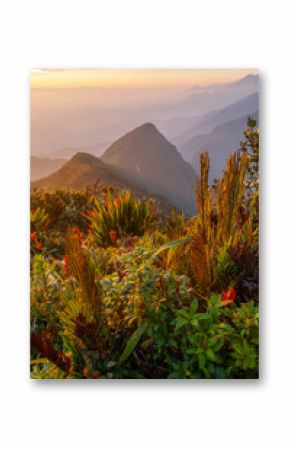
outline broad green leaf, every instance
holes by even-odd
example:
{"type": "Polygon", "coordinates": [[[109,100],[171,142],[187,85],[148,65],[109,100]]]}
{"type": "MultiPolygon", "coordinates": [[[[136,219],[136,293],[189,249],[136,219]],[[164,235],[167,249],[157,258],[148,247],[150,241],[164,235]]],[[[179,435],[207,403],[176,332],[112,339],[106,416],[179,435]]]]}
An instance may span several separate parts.
{"type": "Polygon", "coordinates": [[[206,361],[206,356],[203,354],[199,355],[198,354],[198,358],[199,368],[202,369],[204,368],[206,361]]]}
{"type": "Polygon", "coordinates": [[[179,312],[178,310],[178,316],[187,320],[191,319],[190,318],[189,314],[185,311],[184,310],[180,310],[179,312]]]}
{"type": "Polygon", "coordinates": [[[223,344],[223,340],[219,338],[216,342],[214,346],[211,348],[216,352],[220,349],[222,348],[223,344]]]}
{"type": "Polygon", "coordinates": [[[119,360],[119,365],[123,363],[124,363],[134,350],[138,343],[144,331],[144,327],[140,326],[132,335],[128,341],[122,354],[119,360]]]}
{"type": "Polygon", "coordinates": [[[208,346],[211,347],[215,345],[217,341],[218,341],[216,337],[212,337],[210,338],[209,338],[208,342],[208,346]]]}
{"type": "Polygon", "coordinates": [[[183,318],[179,319],[176,322],[176,329],[178,329],[182,327],[188,323],[188,320],[187,320],[183,318]]]}
{"type": "Polygon", "coordinates": [[[197,313],[196,312],[198,308],[198,300],[196,299],[194,299],[191,304],[190,306],[190,310],[191,314],[197,313]]]}
{"type": "Polygon", "coordinates": [[[206,351],[207,358],[212,361],[215,361],[215,355],[213,351],[211,350],[213,349],[208,348],[206,351]]]}
{"type": "Polygon", "coordinates": [[[198,320],[197,319],[193,319],[191,320],[191,324],[193,327],[197,327],[198,325],[198,320]]]}

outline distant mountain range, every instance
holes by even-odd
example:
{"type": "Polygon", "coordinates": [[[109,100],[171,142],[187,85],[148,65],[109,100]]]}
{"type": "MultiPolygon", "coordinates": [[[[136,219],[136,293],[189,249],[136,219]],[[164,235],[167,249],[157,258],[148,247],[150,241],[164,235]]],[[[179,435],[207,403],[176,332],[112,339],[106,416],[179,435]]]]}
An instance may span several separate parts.
{"type": "MultiPolygon", "coordinates": [[[[210,132],[208,134],[196,136],[179,148],[181,153],[185,160],[189,161],[197,172],[199,172],[199,157],[202,152],[208,151],[210,159],[210,178],[211,182],[215,178],[219,178],[222,171],[225,167],[228,156],[239,148],[240,141],[244,139],[243,131],[247,128],[248,115],[237,119],[229,121],[215,128],[210,132]]],[[[257,110],[249,115],[259,123],[259,114],[257,110]]]]}
{"type": "MultiPolygon", "coordinates": [[[[195,188],[196,172],[199,172],[199,157],[201,152],[208,151],[210,158],[210,180],[220,177],[221,172],[224,168],[229,155],[237,149],[247,126],[247,117],[251,116],[258,121],[259,101],[259,80],[257,75],[249,75],[236,82],[203,86],[193,86],[180,101],[172,105],[168,102],[158,109],[152,109],[152,118],[157,110],[157,118],[153,120],[153,124],[148,122],[123,135],[108,147],[110,140],[102,141],[101,134],[99,138],[100,142],[86,147],[67,147],[44,154],[40,157],[31,156],[31,174],[32,186],[52,188],[65,188],[80,189],[98,182],[102,185],[110,185],[123,189],[132,189],[139,195],[160,197],[164,202],[188,213],[195,212],[195,188]],[[164,135],[169,136],[170,142],[164,135]]],[[[123,129],[126,125],[138,122],[138,116],[122,117],[118,113],[119,121],[111,124],[115,134],[117,129],[123,129]]],[[[110,129],[109,114],[106,110],[106,127],[110,129]]]]}
{"type": "Polygon", "coordinates": [[[65,159],[53,159],[45,157],[41,157],[31,156],[30,161],[30,177],[31,181],[42,178],[46,176],[47,176],[60,168],[66,161],[65,159]]]}
{"type": "Polygon", "coordinates": [[[173,106],[175,110],[184,115],[189,115],[196,116],[206,114],[212,111],[224,108],[250,95],[259,91],[259,79],[258,75],[249,75],[235,82],[230,83],[193,87],[188,95],[177,104],[173,106]]]}
{"type": "Polygon", "coordinates": [[[47,153],[40,156],[31,156],[30,163],[30,175],[31,181],[39,180],[53,173],[57,170],[75,155],[79,153],[87,153],[96,156],[100,156],[104,151],[107,145],[106,143],[101,143],[93,146],[77,148],[69,148],[71,147],[64,148],[47,153]]]}
{"type": "Polygon", "coordinates": [[[80,190],[87,186],[91,186],[98,182],[103,185],[111,185],[117,188],[124,188],[129,185],[114,173],[98,158],[87,153],[77,153],[57,171],[49,176],[32,183],[32,186],[36,187],[55,188],[64,188],[80,190]]]}
{"type": "Polygon", "coordinates": [[[186,113],[187,107],[185,109],[181,108],[178,115],[170,116],[172,117],[154,119],[153,122],[168,139],[178,147],[197,135],[208,133],[215,127],[226,122],[253,112],[259,109],[258,80],[255,76],[249,76],[235,83],[204,88],[205,87],[194,88],[192,94],[188,96],[184,100],[186,104],[194,102],[193,109],[186,113]],[[190,96],[191,100],[187,100],[190,96]]]}
{"type": "MultiPolygon", "coordinates": [[[[143,190],[124,179],[122,179],[98,158],[87,153],[77,153],[58,170],[49,176],[31,183],[31,188],[60,189],[82,190],[86,187],[93,187],[95,186],[98,191],[105,187],[113,187],[122,190],[130,190],[135,193],[138,197],[146,198],[153,196],[147,191],[143,190]]],[[[159,195],[154,195],[154,197],[158,202],[162,210],[167,213],[173,208],[173,205],[167,200],[159,195]]]]}
{"type": "Polygon", "coordinates": [[[164,207],[168,207],[169,203],[179,209],[192,214],[195,210],[194,192],[196,176],[192,167],[184,161],[174,146],[158,131],[154,125],[147,123],[137,128],[123,136],[107,149],[101,159],[86,153],[78,153],[53,174],[42,179],[32,183],[32,187],[40,187],[52,189],[57,188],[68,188],[81,190],[86,186],[91,186],[97,182],[103,185],[110,185],[122,189],[132,189],[138,194],[152,195],[161,201],[164,207]]]}
{"type": "Polygon", "coordinates": [[[205,115],[199,119],[198,123],[192,123],[191,127],[188,127],[186,131],[180,134],[173,139],[174,144],[175,144],[179,147],[185,144],[198,135],[202,135],[208,133],[218,126],[223,124],[229,121],[249,115],[259,110],[259,94],[256,92],[226,107],[216,111],[212,111],[212,112],[205,115]]]}
{"type": "Polygon", "coordinates": [[[32,90],[31,101],[31,155],[54,158],[69,159],[77,152],[87,152],[99,157],[106,148],[120,136],[143,123],[150,121],[174,144],[180,144],[174,138],[199,123],[205,115],[229,106],[254,93],[259,91],[259,80],[257,75],[249,75],[237,81],[199,86],[169,88],[151,89],[149,85],[142,89],[131,87],[124,89],[109,88],[103,89],[95,88],[32,90]]]}
{"type": "Polygon", "coordinates": [[[40,156],[42,157],[54,159],[56,158],[68,160],[72,158],[75,154],[82,152],[83,153],[88,153],[98,157],[101,156],[108,145],[108,142],[102,142],[98,143],[94,144],[96,145],[81,147],[67,147],[56,150],[46,153],[40,156]]]}

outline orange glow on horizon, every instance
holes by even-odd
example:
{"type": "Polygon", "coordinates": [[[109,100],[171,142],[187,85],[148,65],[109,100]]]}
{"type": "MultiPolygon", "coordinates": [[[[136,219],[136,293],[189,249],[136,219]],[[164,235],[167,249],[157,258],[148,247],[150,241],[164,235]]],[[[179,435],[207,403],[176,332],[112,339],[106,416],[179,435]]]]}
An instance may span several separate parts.
{"type": "Polygon", "coordinates": [[[235,81],[249,74],[258,74],[258,69],[32,69],[30,76],[31,89],[44,88],[70,88],[93,87],[127,88],[140,87],[144,86],[153,88],[188,87],[196,85],[203,85],[235,81]]]}

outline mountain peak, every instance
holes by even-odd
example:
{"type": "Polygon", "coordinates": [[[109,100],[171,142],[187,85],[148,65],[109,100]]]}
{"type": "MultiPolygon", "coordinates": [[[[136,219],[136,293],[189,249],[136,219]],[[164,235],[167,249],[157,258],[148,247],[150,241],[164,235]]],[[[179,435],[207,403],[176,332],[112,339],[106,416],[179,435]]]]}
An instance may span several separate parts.
{"type": "Polygon", "coordinates": [[[134,129],[134,131],[155,131],[159,132],[155,125],[152,124],[154,123],[148,122],[144,123],[142,124],[144,125],[141,125],[134,129]]]}
{"type": "Polygon", "coordinates": [[[247,75],[236,82],[236,84],[243,85],[243,84],[247,84],[255,82],[257,82],[259,77],[258,75],[250,74],[247,75]]]}
{"type": "Polygon", "coordinates": [[[194,196],[195,174],[191,166],[185,162],[173,144],[168,141],[152,123],[145,123],[124,135],[108,148],[101,158],[103,162],[116,170],[124,177],[140,187],[165,197],[178,208],[190,212],[194,210],[194,196]]]}
{"type": "Polygon", "coordinates": [[[160,132],[155,125],[150,122],[147,122],[135,128],[129,132],[124,135],[123,137],[130,135],[134,136],[134,137],[138,136],[142,137],[145,135],[149,137],[150,135],[154,135],[154,134],[164,137],[160,132]]]}
{"type": "Polygon", "coordinates": [[[136,157],[138,153],[142,157],[148,157],[149,153],[154,152],[157,147],[159,150],[163,148],[168,152],[176,151],[174,147],[157,128],[156,126],[149,122],[146,122],[122,136],[113,144],[107,149],[101,158],[104,162],[115,163],[120,163],[120,159],[133,157],[134,153],[136,157]]]}
{"type": "Polygon", "coordinates": [[[82,151],[76,153],[71,160],[64,165],[55,173],[34,183],[33,187],[59,188],[63,187],[77,189],[81,189],[85,186],[90,186],[97,182],[102,185],[111,185],[117,188],[132,188],[139,192],[147,192],[154,196],[161,197],[179,209],[189,213],[194,212],[194,196],[195,174],[193,169],[181,156],[176,149],[159,131],[152,123],[145,123],[124,135],[108,148],[101,159],[90,154],[82,151]]]}
{"type": "Polygon", "coordinates": [[[71,158],[71,162],[72,161],[80,163],[91,163],[97,161],[95,160],[99,160],[96,157],[88,153],[84,152],[78,152],[71,158]]]}

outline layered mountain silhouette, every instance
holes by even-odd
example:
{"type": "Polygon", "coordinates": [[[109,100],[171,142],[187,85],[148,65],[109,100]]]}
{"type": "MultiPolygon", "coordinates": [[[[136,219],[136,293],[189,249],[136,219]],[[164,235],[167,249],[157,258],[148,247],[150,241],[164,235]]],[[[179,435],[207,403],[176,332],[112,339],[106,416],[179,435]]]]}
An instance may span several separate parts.
{"type": "Polygon", "coordinates": [[[87,153],[83,153],[79,152],[73,156],[71,160],[65,163],[59,170],[47,177],[32,183],[32,187],[43,187],[52,189],[59,188],[64,188],[80,190],[87,186],[91,186],[98,182],[103,185],[111,185],[117,188],[124,188],[129,185],[114,173],[98,158],[87,153]]]}
{"type": "Polygon", "coordinates": [[[253,75],[251,74],[235,82],[220,84],[215,84],[203,86],[193,86],[188,95],[176,105],[174,105],[174,111],[179,113],[175,115],[191,115],[193,116],[206,114],[212,111],[224,108],[254,93],[259,91],[259,79],[258,75],[253,75]]]}
{"type": "Polygon", "coordinates": [[[193,168],[186,162],[182,158],[176,149],[153,125],[148,123],[137,128],[122,137],[108,148],[101,159],[86,153],[78,153],[58,170],[49,176],[32,183],[32,187],[40,187],[52,189],[59,188],[67,188],[80,190],[87,186],[91,186],[96,183],[103,185],[111,186],[121,189],[130,189],[141,195],[151,195],[162,201],[165,210],[169,204],[190,214],[195,210],[194,190],[195,184],[195,174],[193,168]]]}
{"type": "Polygon", "coordinates": [[[231,83],[232,85],[239,86],[243,85],[244,86],[254,86],[252,87],[257,88],[259,81],[259,75],[249,74],[239,80],[234,82],[235,83],[231,83]]]}
{"type": "Polygon", "coordinates": [[[195,186],[195,173],[192,167],[186,162],[183,159],[177,150],[158,130],[152,123],[146,123],[123,136],[107,149],[101,159],[113,170],[131,183],[154,194],[158,194],[166,198],[176,207],[183,210],[188,213],[192,213],[195,208],[194,192],[195,186]]]}
{"type": "Polygon", "coordinates": [[[33,181],[44,177],[54,172],[62,166],[66,161],[65,159],[52,159],[45,157],[41,157],[31,156],[30,161],[30,179],[33,181]]]}
{"type": "MultiPolygon", "coordinates": [[[[140,197],[145,198],[152,196],[149,192],[143,190],[124,179],[122,179],[98,158],[90,154],[78,152],[80,153],[75,154],[71,160],[67,162],[58,170],[54,173],[42,179],[31,182],[31,188],[59,189],[83,190],[86,187],[96,187],[97,190],[101,190],[104,187],[113,187],[117,189],[124,190],[122,189],[130,190],[140,197]]],[[[174,207],[168,200],[159,195],[154,195],[154,197],[158,202],[162,210],[167,213],[174,207]]]]}
{"type": "Polygon", "coordinates": [[[99,142],[94,145],[90,146],[80,147],[65,147],[58,150],[53,151],[43,154],[43,158],[44,157],[52,159],[61,159],[68,160],[72,158],[75,154],[80,153],[88,153],[98,157],[103,153],[108,144],[109,143],[103,142],[99,142]]]}
{"type": "MultiPolygon", "coordinates": [[[[244,139],[243,131],[247,128],[247,120],[248,116],[244,116],[244,117],[229,121],[215,128],[209,133],[204,135],[196,136],[184,145],[180,147],[180,151],[184,158],[192,164],[195,170],[199,170],[199,157],[202,152],[208,151],[210,159],[210,178],[211,182],[215,178],[219,178],[222,171],[226,165],[226,161],[231,153],[235,152],[239,147],[240,141],[244,139]]],[[[249,115],[258,122],[259,118],[258,110],[255,112],[249,115]]]]}
{"type": "Polygon", "coordinates": [[[179,86],[173,89],[169,88],[158,90],[154,87],[153,91],[149,86],[136,89],[132,88],[120,89],[112,86],[105,89],[93,88],[64,89],[60,90],[42,89],[31,89],[31,154],[44,157],[69,159],[77,152],[87,152],[99,157],[106,148],[120,136],[129,130],[147,121],[153,122],[164,135],[175,145],[180,145],[173,138],[190,128],[204,115],[216,110],[226,107],[259,90],[259,79],[257,75],[249,75],[235,82],[215,83],[197,86],[179,86]]]}
{"type": "Polygon", "coordinates": [[[259,93],[254,93],[227,107],[207,114],[197,120],[196,118],[192,120],[192,125],[187,128],[187,130],[181,133],[174,138],[173,141],[178,147],[185,144],[195,137],[195,136],[207,134],[215,128],[229,121],[249,115],[260,109],[259,108],[259,93]]]}

